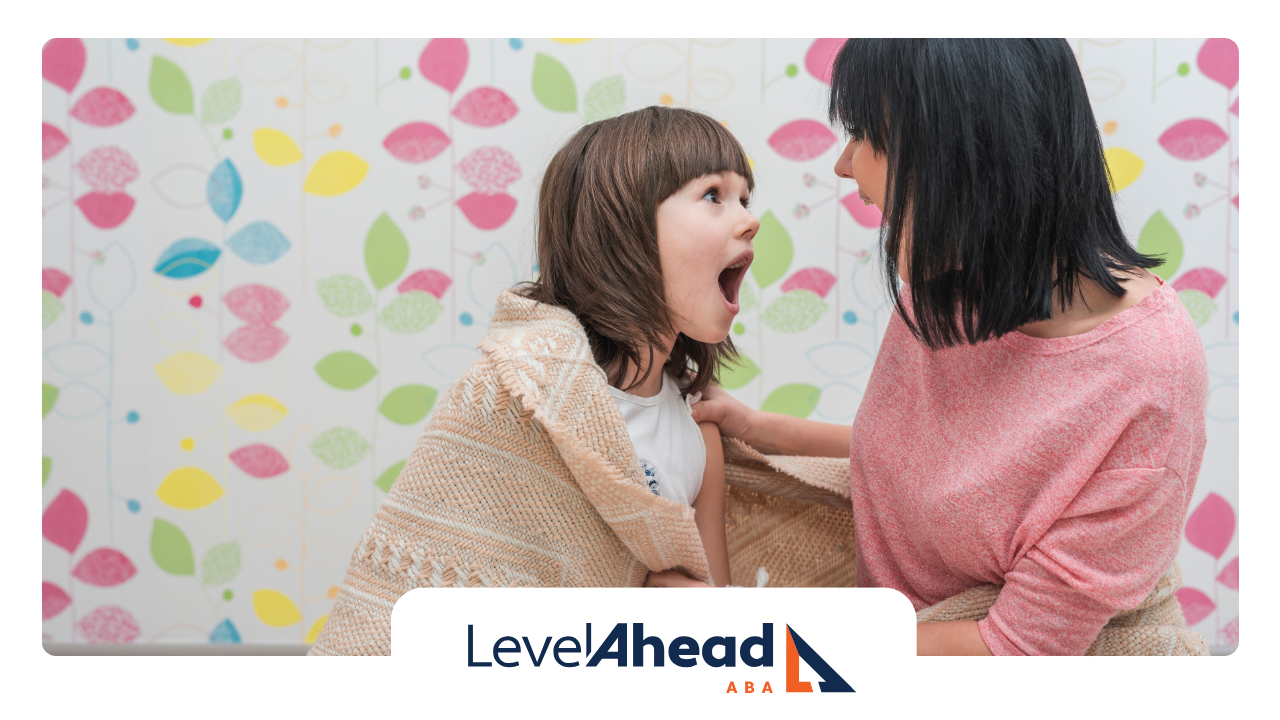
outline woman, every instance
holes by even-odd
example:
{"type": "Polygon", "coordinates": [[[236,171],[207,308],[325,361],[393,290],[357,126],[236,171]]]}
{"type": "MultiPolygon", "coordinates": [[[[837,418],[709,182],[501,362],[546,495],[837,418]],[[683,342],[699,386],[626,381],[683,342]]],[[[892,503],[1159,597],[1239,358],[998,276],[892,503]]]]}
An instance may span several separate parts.
{"type": "Polygon", "coordinates": [[[714,386],[694,408],[695,419],[716,421],[723,435],[740,439],[766,453],[849,457],[859,583],[902,591],[919,610],[981,584],[1003,585],[986,619],[920,624],[919,654],[1082,654],[1114,614],[1138,606],[1173,562],[1205,447],[1206,363],[1197,331],[1172,288],[1147,271],[1160,261],[1136,252],[1126,240],[1114,209],[1099,135],[1076,60],[1064,40],[851,40],[845,43],[834,62],[829,113],[851,138],[834,171],[857,182],[861,199],[882,209],[883,270],[895,310],[852,428],[752,410],[714,386]]]}

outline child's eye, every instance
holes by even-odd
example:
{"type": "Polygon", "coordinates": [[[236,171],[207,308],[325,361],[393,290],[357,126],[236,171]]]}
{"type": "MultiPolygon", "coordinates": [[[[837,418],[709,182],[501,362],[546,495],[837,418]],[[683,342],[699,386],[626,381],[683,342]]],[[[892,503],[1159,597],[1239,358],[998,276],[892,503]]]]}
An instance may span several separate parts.
{"type": "Polygon", "coordinates": [[[719,197],[719,189],[714,187],[707,190],[702,197],[704,199],[708,199],[712,202],[717,204],[720,202],[719,197]]]}
{"type": "Polygon", "coordinates": [[[741,205],[745,208],[749,209],[750,205],[750,196],[745,196],[740,199],[741,205]]]}

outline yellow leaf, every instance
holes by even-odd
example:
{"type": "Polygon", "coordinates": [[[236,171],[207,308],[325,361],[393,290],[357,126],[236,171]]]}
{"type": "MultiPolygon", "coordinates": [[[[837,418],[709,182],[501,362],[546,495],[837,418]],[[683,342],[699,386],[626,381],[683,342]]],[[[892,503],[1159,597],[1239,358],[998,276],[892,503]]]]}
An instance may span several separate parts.
{"type": "Polygon", "coordinates": [[[221,372],[221,367],[211,359],[200,353],[192,351],[175,353],[155,365],[155,371],[161,381],[170,391],[180,395],[193,395],[203,392],[211,385],[221,372]]]}
{"type": "Polygon", "coordinates": [[[571,45],[585,43],[593,38],[550,38],[555,42],[562,44],[571,45]]]}
{"type": "Polygon", "coordinates": [[[182,467],[168,474],[157,489],[157,496],[168,505],[180,509],[189,510],[202,508],[212,503],[224,495],[224,490],[213,477],[203,470],[195,467],[182,467]]]}
{"type": "Polygon", "coordinates": [[[749,163],[749,168],[754,171],[755,167],[755,163],[753,159],[748,155],[747,154],[748,165],[749,163]]]}
{"type": "Polygon", "coordinates": [[[254,131],[253,136],[254,148],[259,157],[266,163],[276,166],[286,166],[302,159],[301,152],[293,140],[284,132],[271,128],[261,128],[254,131]]]}
{"type": "Polygon", "coordinates": [[[286,596],[278,591],[267,589],[254,591],[252,598],[255,613],[262,622],[273,627],[284,627],[300,621],[302,617],[295,604],[286,596]]]}
{"type": "Polygon", "coordinates": [[[369,164],[355,154],[345,151],[335,151],[322,156],[311,168],[304,185],[304,190],[315,195],[326,196],[333,196],[345,193],[356,187],[364,178],[368,171],[369,164]]]}
{"type": "Polygon", "coordinates": [[[208,42],[212,40],[212,38],[164,38],[164,40],[174,45],[186,47],[197,46],[208,42]]]}
{"type": "Polygon", "coordinates": [[[309,644],[313,644],[322,630],[329,615],[325,615],[317,619],[308,632],[304,642],[309,644]]]}
{"type": "Polygon", "coordinates": [[[1117,192],[1125,188],[1138,178],[1144,167],[1144,161],[1129,150],[1117,147],[1104,149],[1104,157],[1110,171],[1112,182],[1111,192],[1117,192]]]}
{"type": "Polygon", "coordinates": [[[275,426],[288,414],[287,408],[277,400],[265,394],[246,395],[227,409],[227,413],[235,423],[244,429],[253,432],[260,432],[275,426]]]}

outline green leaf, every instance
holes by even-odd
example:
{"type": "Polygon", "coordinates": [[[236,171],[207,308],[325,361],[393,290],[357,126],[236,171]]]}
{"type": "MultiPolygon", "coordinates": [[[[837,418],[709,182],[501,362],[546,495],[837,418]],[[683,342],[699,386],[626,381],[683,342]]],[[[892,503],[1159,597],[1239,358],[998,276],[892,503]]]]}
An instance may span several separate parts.
{"type": "Polygon", "coordinates": [[[1138,243],[1138,251],[1144,254],[1163,255],[1163,264],[1149,271],[1166,280],[1173,278],[1183,258],[1183,243],[1179,234],[1161,210],[1157,210],[1144,225],[1140,233],[1138,243]]]}
{"type": "Polygon", "coordinates": [[[357,389],[365,384],[377,374],[378,370],[365,358],[360,354],[348,351],[338,351],[327,356],[317,363],[315,369],[320,378],[333,387],[338,389],[349,390],[357,389]]]}
{"type": "Polygon", "coordinates": [[[772,211],[767,211],[760,221],[760,228],[755,237],[753,243],[755,255],[750,269],[761,291],[785,275],[792,261],[794,249],[791,237],[772,211]]]}
{"type": "Polygon", "coordinates": [[[378,314],[378,322],[389,331],[400,334],[410,334],[422,331],[434,322],[443,311],[444,307],[436,298],[423,291],[415,290],[398,295],[378,314]]]}
{"type": "Polygon", "coordinates": [[[58,317],[63,312],[65,308],[58,297],[48,290],[42,290],[42,329],[49,327],[58,317]]]}
{"type": "Polygon", "coordinates": [[[798,333],[812,326],[828,309],[828,305],[816,294],[806,289],[797,289],[783,294],[767,307],[761,317],[763,323],[774,330],[785,333],[798,333]]]}
{"type": "Polygon", "coordinates": [[[375,307],[373,299],[363,282],[350,274],[344,273],[321,279],[317,283],[317,290],[326,309],[331,313],[339,317],[351,317],[369,311],[375,307]]]}
{"type": "Polygon", "coordinates": [[[558,112],[576,112],[577,108],[576,86],[568,70],[558,60],[538,52],[535,56],[532,81],[535,98],[548,109],[558,112]]]}
{"type": "Polygon", "coordinates": [[[395,281],[407,267],[409,256],[409,245],[403,233],[385,212],[378,217],[367,234],[364,251],[366,267],[376,289],[380,290],[395,281]]]}
{"type": "Polygon", "coordinates": [[[625,105],[625,81],[622,75],[618,74],[601,79],[591,85],[584,98],[584,117],[589,122],[614,117],[620,113],[625,105]]]}
{"type": "Polygon", "coordinates": [[[758,375],[760,370],[754,362],[744,354],[739,354],[735,362],[721,369],[718,375],[718,384],[722,387],[728,389],[735,389],[743,387],[758,375]]]}
{"type": "Polygon", "coordinates": [[[740,312],[746,312],[757,307],[758,303],[757,297],[752,286],[744,281],[740,286],[738,299],[740,312]]]}
{"type": "Polygon", "coordinates": [[[200,103],[200,112],[202,122],[207,125],[214,125],[227,122],[234,118],[241,108],[242,103],[240,79],[236,77],[232,77],[216,81],[207,87],[202,95],[200,103]]]}
{"type": "Polygon", "coordinates": [[[380,475],[375,484],[378,487],[389,493],[392,486],[398,477],[406,462],[407,461],[401,461],[392,465],[380,475]]]}
{"type": "Polygon", "coordinates": [[[52,462],[50,456],[42,456],[42,486],[47,483],[48,478],[50,474],[52,462]]]}
{"type": "Polygon", "coordinates": [[[379,411],[388,419],[399,424],[408,425],[418,423],[429,413],[433,406],[437,395],[436,390],[428,386],[413,384],[407,384],[394,389],[386,396],[379,407],[379,411]]]}
{"type": "Polygon", "coordinates": [[[42,391],[43,407],[42,418],[48,415],[55,405],[59,394],[59,389],[55,386],[46,383],[42,383],[42,391]]]}
{"type": "Polygon", "coordinates": [[[238,541],[233,540],[215,545],[207,551],[201,563],[201,583],[206,586],[223,584],[231,582],[237,575],[241,567],[241,548],[238,541]]]}
{"type": "Polygon", "coordinates": [[[815,408],[821,393],[820,389],[811,385],[800,383],[794,383],[781,386],[775,389],[765,400],[761,408],[763,411],[785,414],[800,418],[806,418],[815,408]]]}
{"type": "Polygon", "coordinates": [[[329,467],[336,469],[345,469],[360,461],[369,452],[370,444],[352,428],[338,427],[326,431],[312,441],[310,448],[313,454],[329,467]]]}
{"type": "Polygon", "coordinates": [[[1209,295],[1199,290],[1190,289],[1177,292],[1179,298],[1198,327],[1206,324],[1218,310],[1218,306],[1209,295]]]}
{"type": "Polygon", "coordinates": [[[162,109],[174,114],[192,114],[194,110],[194,98],[191,85],[186,75],[180,67],[173,62],[156,54],[152,59],[149,83],[149,87],[152,98],[162,109]]]}
{"type": "Polygon", "coordinates": [[[150,542],[150,549],[153,559],[162,570],[173,575],[194,575],[194,557],[191,545],[184,533],[175,525],[164,520],[158,518],[154,519],[150,542]]]}

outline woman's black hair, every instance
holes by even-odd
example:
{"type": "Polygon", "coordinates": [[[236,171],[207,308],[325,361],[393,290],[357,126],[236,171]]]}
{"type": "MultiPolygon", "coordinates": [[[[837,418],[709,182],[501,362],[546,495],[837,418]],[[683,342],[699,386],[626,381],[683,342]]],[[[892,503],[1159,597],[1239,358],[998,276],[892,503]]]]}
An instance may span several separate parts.
{"type": "Polygon", "coordinates": [[[1055,289],[1061,306],[1068,307],[1076,300],[1081,276],[1090,278],[1118,298],[1126,293],[1115,275],[1158,266],[1161,260],[1139,253],[1127,240],[1116,214],[1101,139],[1077,62],[1066,40],[970,39],[912,40],[849,39],[834,60],[829,107],[830,122],[888,159],[888,172],[881,235],[885,281],[895,305],[912,332],[931,349],[980,342],[1052,315],[1055,289]],[[909,237],[909,262],[905,278],[910,287],[911,314],[906,313],[898,287],[898,256],[904,237],[909,237]]]}

